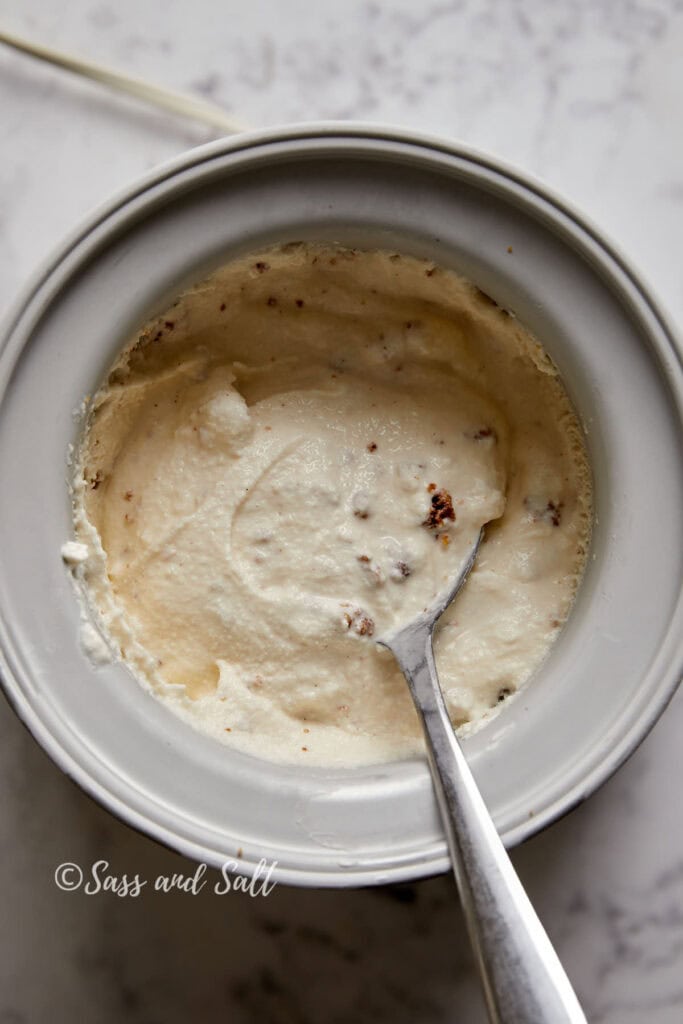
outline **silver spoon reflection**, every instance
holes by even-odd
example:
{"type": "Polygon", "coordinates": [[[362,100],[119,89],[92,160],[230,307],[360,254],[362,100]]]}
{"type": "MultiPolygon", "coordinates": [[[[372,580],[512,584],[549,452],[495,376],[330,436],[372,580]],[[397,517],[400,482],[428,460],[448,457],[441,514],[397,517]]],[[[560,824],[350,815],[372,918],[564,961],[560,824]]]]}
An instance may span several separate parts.
{"type": "Polygon", "coordinates": [[[585,1024],[585,1017],[564,970],[532,906],[504,848],[455,735],[440,689],[433,653],[433,633],[440,617],[463,587],[475,563],[483,536],[483,528],[478,534],[465,561],[453,583],[428,610],[398,630],[378,638],[378,643],[392,651],[407,681],[424,730],[428,759],[456,880],[471,941],[479,969],[490,1021],[502,1024],[585,1024]]]}

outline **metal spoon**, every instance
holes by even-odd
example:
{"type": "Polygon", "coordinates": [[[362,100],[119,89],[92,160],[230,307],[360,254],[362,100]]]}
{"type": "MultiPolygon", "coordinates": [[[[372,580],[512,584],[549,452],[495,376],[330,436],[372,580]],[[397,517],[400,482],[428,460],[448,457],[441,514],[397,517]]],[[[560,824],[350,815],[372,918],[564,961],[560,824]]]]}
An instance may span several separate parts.
{"type": "Polygon", "coordinates": [[[392,651],[406,678],[424,730],[430,768],[470,938],[479,969],[490,1020],[496,1024],[587,1024],[573,989],[547,935],[530,902],[499,837],[454,732],[440,689],[433,654],[433,633],[438,620],[462,588],[476,560],[483,533],[482,529],[452,586],[427,611],[393,633],[379,638],[378,643],[392,651]]]}

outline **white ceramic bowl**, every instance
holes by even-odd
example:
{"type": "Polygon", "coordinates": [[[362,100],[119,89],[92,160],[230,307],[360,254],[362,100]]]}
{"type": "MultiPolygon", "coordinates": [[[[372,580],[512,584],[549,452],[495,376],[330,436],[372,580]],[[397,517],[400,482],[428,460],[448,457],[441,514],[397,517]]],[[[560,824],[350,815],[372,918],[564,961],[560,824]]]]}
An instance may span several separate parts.
{"type": "Polygon", "coordinates": [[[559,367],[585,427],[595,480],[596,526],[588,568],[570,620],[541,670],[497,719],[465,743],[468,758],[506,844],[517,843],[584,799],[625,759],[651,726],[676,687],[682,666],[683,379],[679,351],[661,314],[637,275],[588,223],[540,185],[492,160],[443,141],[373,127],[333,124],[287,128],[223,141],[188,153],[121,194],[82,226],[37,277],[7,323],[0,361],[0,640],[4,688],[15,709],[53,759],[88,792],[130,824],[197,860],[219,865],[242,849],[242,868],[249,873],[262,857],[278,861],[277,879],[307,885],[361,885],[430,875],[449,866],[426,765],[419,760],[345,771],[279,767],[236,753],[196,733],[144,692],[120,664],[94,669],[79,647],[77,602],[60,557],[60,545],[71,535],[66,454],[79,429],[73,412],[95,387],[128,334],[181,290],[232,256],[281,240],[310,239],[400,250],[456,268],[511,310],[539,337],[559,367]]]}

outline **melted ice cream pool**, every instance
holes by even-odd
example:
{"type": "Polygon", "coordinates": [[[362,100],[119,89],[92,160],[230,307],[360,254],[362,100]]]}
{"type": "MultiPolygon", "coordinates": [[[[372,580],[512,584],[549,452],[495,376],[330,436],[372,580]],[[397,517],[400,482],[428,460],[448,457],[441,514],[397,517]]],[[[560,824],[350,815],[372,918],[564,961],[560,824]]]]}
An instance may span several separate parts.
{"type": "Polygon", "coordinates": [[[80,581],[102,634],[143,685],[199,730],[266,759],[349,765],[407,756],[421,749],[420,728],[403,678],[391,655],[375,639],[423,611],[456,574],[482,524],[490,523],[468,585],[442,619],[434,649],[447,705],[455,726],[475,729],[521,687],[544,658],[568,615],[585,560],[591,521],[590,479],[579,424],[552,362],[519,322],[455,273],[397,254],[297,244],[236,260],[187,293],[129,342],[91,404],[78,457],[74,489],[75,540],[65,546],[65,558],[80,581]]]}

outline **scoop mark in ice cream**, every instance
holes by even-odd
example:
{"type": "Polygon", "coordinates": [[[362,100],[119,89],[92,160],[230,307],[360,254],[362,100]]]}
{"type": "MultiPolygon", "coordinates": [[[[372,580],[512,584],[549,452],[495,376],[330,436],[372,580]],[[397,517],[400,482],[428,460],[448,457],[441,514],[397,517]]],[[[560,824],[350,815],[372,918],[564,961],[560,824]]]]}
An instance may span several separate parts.
{"type": "Polygon", "coordinates": [[[273,249],[232,262],[183,296],[128,343],[92,402],[78,457],[74,488],[75,542],[63,555],[81,582],[107,639],[143,684],[187,721],[225,743],[276,761],[300,758],[302,722],[310,732],[306,763],[351,764],[405,756],[421,749],[420,730],[404,680],[390,655],[376,646],[376,637],[421,612],[452,579],[480,526],[491,523],[467,587],[443,619],[434,645],[447,704],[455,725],[474,729],[517,691],[545,656],[569,610],[584,561],[590,529],[590,484],[580,427],[550,359],[517,321],[451,271],[396,254],[299,244],[273,249]]]}

